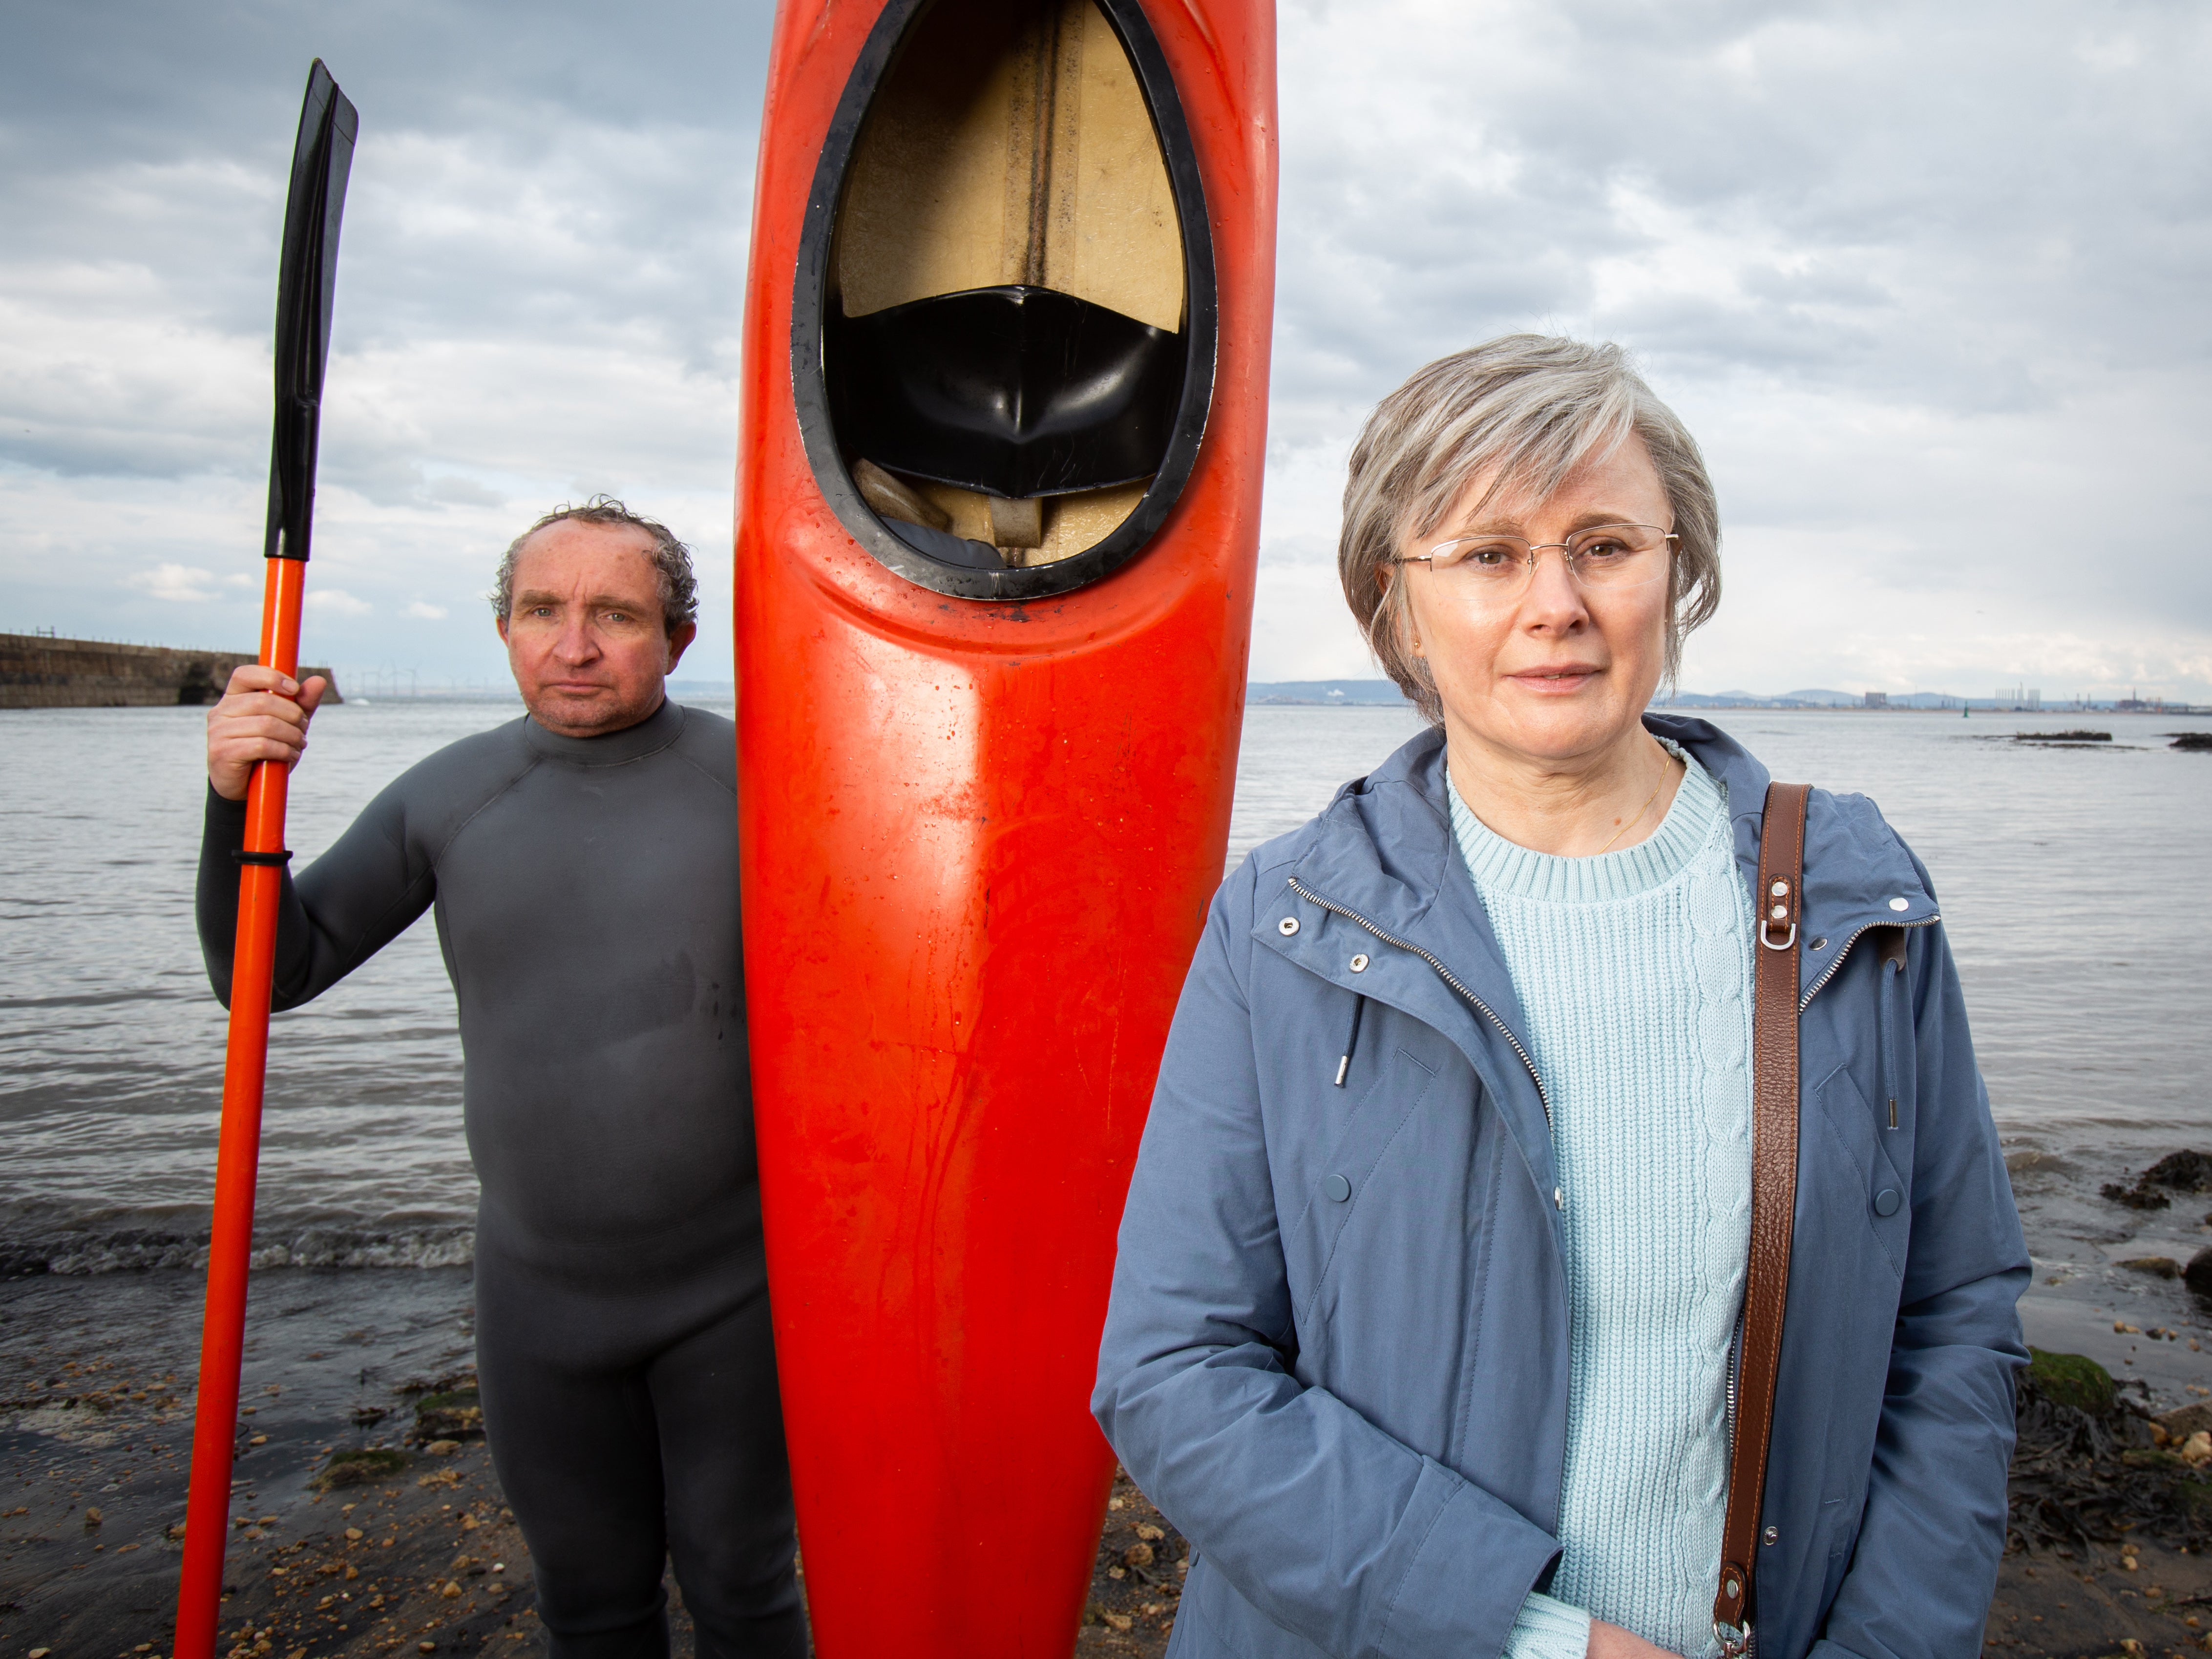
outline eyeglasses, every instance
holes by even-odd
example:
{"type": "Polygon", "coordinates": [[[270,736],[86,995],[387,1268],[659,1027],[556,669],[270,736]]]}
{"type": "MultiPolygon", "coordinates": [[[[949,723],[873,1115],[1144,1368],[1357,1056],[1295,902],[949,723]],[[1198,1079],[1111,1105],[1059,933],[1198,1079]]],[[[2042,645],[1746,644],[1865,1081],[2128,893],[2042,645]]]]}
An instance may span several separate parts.
{"type": "Polygon", "coordinates": [[[1580,530],[1564,543],[1534,544],[1510,534],[1456,538],[1431,546],[1426,554],[1391,561],[1397,564],[1426,563],[1453,593],[1486,601],[1516,599],[1529,586],[1540,552],[1555,547],[1560,551],[1570,574],[1584,588],[1631,588],[1656,581],[1668,575],[1680,537],[1653,526],[1608,524],[1580,530]]]}

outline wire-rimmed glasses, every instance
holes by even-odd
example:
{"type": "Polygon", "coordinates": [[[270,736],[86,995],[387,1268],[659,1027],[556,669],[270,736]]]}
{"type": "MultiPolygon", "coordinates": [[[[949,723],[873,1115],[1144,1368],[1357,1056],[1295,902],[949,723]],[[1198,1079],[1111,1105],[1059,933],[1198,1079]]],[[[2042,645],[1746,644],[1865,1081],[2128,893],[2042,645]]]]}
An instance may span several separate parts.
{"type": "Polygon", "coordinates": [[[1426,563],[1454,594],[1483,602],[1516,599],[1529,586],[1540,552],[1557,548],[1574,580],[1585,588],[1609,589],[1640,586],[1665,578],[1680,544],[1679,535],[1656,526],[1628,524],[1606,524],[1582,529],[1560,544],[1532,544],[1515,535],[1494,534],[1456,538],[1432,545],[1425,554],[1391,561],[1398,564],[1426,563]]]}

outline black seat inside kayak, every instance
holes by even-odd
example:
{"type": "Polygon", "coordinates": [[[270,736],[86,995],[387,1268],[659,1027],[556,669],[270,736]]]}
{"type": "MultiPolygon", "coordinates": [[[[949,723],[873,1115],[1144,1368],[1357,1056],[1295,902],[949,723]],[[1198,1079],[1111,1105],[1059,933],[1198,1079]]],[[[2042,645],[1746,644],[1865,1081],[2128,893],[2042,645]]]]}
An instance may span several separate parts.
{"type": "Polygon", "coordinates": [[[831,410],[840,445],[897,472],[1009,499],[1054,495],[1130,483],[1158,471],[1172,433],[1188,357],[1185,338],[1066,293],[1036,286],[1008,284],[935,295],[853,319],[830,305],[823,356],[831,410]]]}
{"type": "Polygon", "coordinates": [[[1006,568],[1006,561],[994,544],[960,537],[950,532],[886,516],[884,520],[886,527],[907,545],[940,563],[955,568],[995,570],[1006,568]]]}

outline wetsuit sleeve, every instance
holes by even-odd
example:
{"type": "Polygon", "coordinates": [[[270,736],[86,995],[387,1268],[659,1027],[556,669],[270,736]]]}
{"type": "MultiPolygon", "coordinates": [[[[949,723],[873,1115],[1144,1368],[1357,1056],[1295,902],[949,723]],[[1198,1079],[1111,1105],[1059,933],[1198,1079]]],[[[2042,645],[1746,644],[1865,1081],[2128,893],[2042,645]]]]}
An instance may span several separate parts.
{"type": "MultiPolygon", "coordinates": [[[[272,1007],[277,1012],[301,1006],[334,984],[419,918],[435,896],[435,872],[428,856],[407,842],[404,794],[397,783],[378,796],[335,843],[295,878],[289,867],[283,871],[272,1007]]],[[[196,916],[204,958],[216,998],[228,1006],[241,869],[232,854],[244,846],[246,803],[228,801],[209,788],[196,895],[196,916]]]]}
{"type": "Polygon", "coordinates": [[[1914,933],[1909,964],[1912,1042],[1906,1070],[1918,1120],[1911,1177],[1912,1228],[1878,1433],[1856,1549],[1812,1655],[1817,1659],[1932,1658],[1978,1650],[2006,1535],[2008,1466],[2014,1439],[2014,1370],[2027,1359],[2015,1302],[2027,1285],[2031,1268],[1983,1081],[1975,1061],[1955,967],[1940,926],[1914,933]]]}

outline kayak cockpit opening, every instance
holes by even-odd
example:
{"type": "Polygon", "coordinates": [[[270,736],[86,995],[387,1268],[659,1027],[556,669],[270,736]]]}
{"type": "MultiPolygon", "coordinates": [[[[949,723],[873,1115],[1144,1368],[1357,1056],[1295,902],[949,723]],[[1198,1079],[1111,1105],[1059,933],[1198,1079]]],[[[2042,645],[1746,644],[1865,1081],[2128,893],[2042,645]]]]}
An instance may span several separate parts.
{"type": "Polygon", "coordinates": [[[826,144],[802,250],[793,325],[795,382],[811,459],[831,506],[864,547],[913,581],[963,597],[1012,599],[1066,592],[1119,568],[1156,532],[1188,477],[1211,400],[1215,307],[1203,194],[1171,76],[1136,0],[891,0],[861,57],[826,144]]]}

